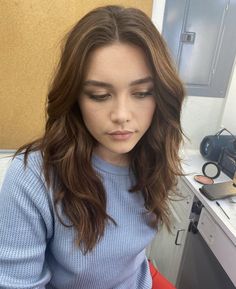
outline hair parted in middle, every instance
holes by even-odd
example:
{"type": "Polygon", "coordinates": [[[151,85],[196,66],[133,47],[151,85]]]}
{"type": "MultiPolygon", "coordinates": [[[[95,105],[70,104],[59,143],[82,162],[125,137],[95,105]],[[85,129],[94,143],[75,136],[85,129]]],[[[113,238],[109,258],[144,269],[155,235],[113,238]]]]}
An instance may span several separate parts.
{"type": "Polygon", "coordinates": [[[83,121],[78,102],[82,90],[87,61],[90,54],[97,48],[110,45],[116,42],[135,45],[141,48],[145,54],[152,73],[156,106],[151,126],[136,146],[130,153],[130,167],[134,173],[137,181],[134,187],[129,190],[134,193],[141,191],[145,200],[145,207],[156,216],[152,226],[157,226],[159,221],[168,225],[168,212],[167,203],[169,192],[175,185],[177,176],[182,175],[178,153],[182,138],[182,132],[180,120],[181,108],[184,97],[184,90],[170,58],[164,41],[154,25],[147,15],[138,9],[115,6],[105,6],[93,10],[84,16],[73,28],[66,37],[59,64],[48,95],[46,130],[42,138],[19,149],[18,153],[25,149],[25,160],[30,151],[40,150],[43,158],[43,171],[48,185],[53,187],[55,205],[61,204],[64,212],[77,231],[77,244],[84,247],[85,252],[91,251],[103,235],[106,224],[109,220],[114,221],[106,212],[106,193],[100,179],[96,174],[91,163],[91,158],[96,141],[89,133],[83,121]]]}

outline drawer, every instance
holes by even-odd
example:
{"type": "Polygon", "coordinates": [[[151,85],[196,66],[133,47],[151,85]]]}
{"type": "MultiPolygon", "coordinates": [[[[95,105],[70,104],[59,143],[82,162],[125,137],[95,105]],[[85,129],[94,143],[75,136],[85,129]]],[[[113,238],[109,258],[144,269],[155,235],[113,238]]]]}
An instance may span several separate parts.
{"type": "Polygon", "coordinates": [[[194,194],[188,186],[180,179],[179,179],[177,187],[177,192],[179,196],[174,196],[174,200],[172,201],[171,199],[171,205],[173,206],[175,210],[182,219],[188,219],[190,214],[194,197],[194,194]]]}
{"type": "Polygon", "coordinates": [[[233,243],[227,236],[224,232],[214,220],[212,216],[208,212],[204,207],[201,212],[198,224],[198,229],[203,238],[206,242],[224,269],[235,286],[236,286],[236,276],[235,272],[236,264],[236,247],[233,243]]]}

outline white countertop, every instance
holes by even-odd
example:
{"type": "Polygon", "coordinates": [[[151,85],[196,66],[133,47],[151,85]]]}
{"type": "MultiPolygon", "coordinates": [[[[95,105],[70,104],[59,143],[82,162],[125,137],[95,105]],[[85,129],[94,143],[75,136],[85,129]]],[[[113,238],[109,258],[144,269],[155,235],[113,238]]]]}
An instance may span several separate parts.
{"type": "Polygon", "coordinates": [[[1,151],[0,149],[0,187],[1,189],[1,185],[5,174],[8,167],[9,167],[12,157],[14,153],[14,151],[1,151]]]}
{"type": "MultiPolygon", "coordinates": [[[[190,150],[185,152],[181,155],[183,160],[182,165],[184,171],[187,175],[183,178],[186,183],[191,189],[217,223],[233,243],[236,247],[236,203],[231,201],[236,201],[236,197],[229,198],[221,200],[218,200],[221,206],[230,218],[229,220],[218,206],[217,207],[216,201],[212,201],[206,198],[199,190],[202,185],[194,180],[194,175],[198,174],[202,174],[202,165],[207,161],[200,155],[199,151],[190,150]]],[[[222,182],[230,181],[231,179],[222,172],[221,172],[220,176],[216,179],[215,178],[215,183],[222,182]]]]}

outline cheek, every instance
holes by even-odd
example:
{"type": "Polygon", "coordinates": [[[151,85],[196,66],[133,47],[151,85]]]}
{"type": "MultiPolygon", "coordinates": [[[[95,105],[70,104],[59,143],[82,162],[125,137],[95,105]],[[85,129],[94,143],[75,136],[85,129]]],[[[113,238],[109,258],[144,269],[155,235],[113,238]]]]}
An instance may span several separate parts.
{"type": "Polygon", "coordinates": [[[86,126],[89,130],[93,130],[96,129],[98,123],[98,119],[97,119],[96,115],[89,113],[84,113],[83,115],[83,119],[86,126]]]}
{"type": "Polygon", "coordinates": [[[96,116],[97,115],[95,110],[93,106],[94,105],[91,105],[88,101],[84,100],[79,103],[80,109],[82,116],[83,119],[85,123],[93,121],[93,120],[96,116]]]}
{"type": "Polygon", "coordinates": [[[99,110],[99,109],[93,106],[89,105],[81,105],[81,111],[83,120],[85,124],[85,125],[92,135],[96,134],[97,132],[101,130],[101,125],[104,125],[104,120],[103,122],[104,114],[103,110],[99,110]]]}
{"type": "Polygon", "coordinates": [[[156,107],[155,101],[154,100],[143,104],[142,107],[139,108],[138,117],[137,115],[138,119],[142,122],[143,127],[144,127],[148,128],[150,125],[152,121],[156,107]]]}
{"type": "Polygon", "coordinates": [[[154,100],[149,106],[147,109],[147,113],[150,119],[152,120],[154,113],[156,109],[156,105],[154,100]]]}

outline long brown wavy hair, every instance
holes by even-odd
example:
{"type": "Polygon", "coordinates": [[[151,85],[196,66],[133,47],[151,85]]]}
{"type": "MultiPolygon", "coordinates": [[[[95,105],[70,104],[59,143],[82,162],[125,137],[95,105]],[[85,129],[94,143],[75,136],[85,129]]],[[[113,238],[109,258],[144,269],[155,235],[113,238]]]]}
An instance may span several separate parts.
{"type": "Polygon", "coordinates": [[[165,43],[157,30],[147,15],[135,8],[125,8],[118,6],[105,6],[93,10],[83,17],[66,36],[63,46],[61,58],[48,94],[46,127],[44,135],[39,139],[18,149],[16,153],[25,153],[25,164],[29,153],[40,150],[43,160],[42,168],[48,187],[53,187],[54,197],[54,203],[56,208],[60,205],[63,211],[77,232],[76,242],[79,246],[84,248],[85,253],[92,250],[103,235],[105,227],[108,221],[116,222],[106,213],[106,194],[101,180],[94,170],[91,164],[92,153],[96,142],[85,127],[78,104],[78,98],[82,90],[84,72],[89,54],[97,48],[115,42],[128,43],[139,46],[145,53],[152,71],[156,103],[156,108],[151,126],[136,146],[130,153],[130,166],[136,177],[136,185],[129,191],[133,193],[140,191],[144,194],[145,208],[155,216],[154,221],[150,226],[157,226],[159,222],[169,224],[167,203],[170,190],[176,185],[177,176],[182,174],[178,153],[182,138],[180,118],[182,102],[184,97],[184,90],[170,59],[165,43]]]}

